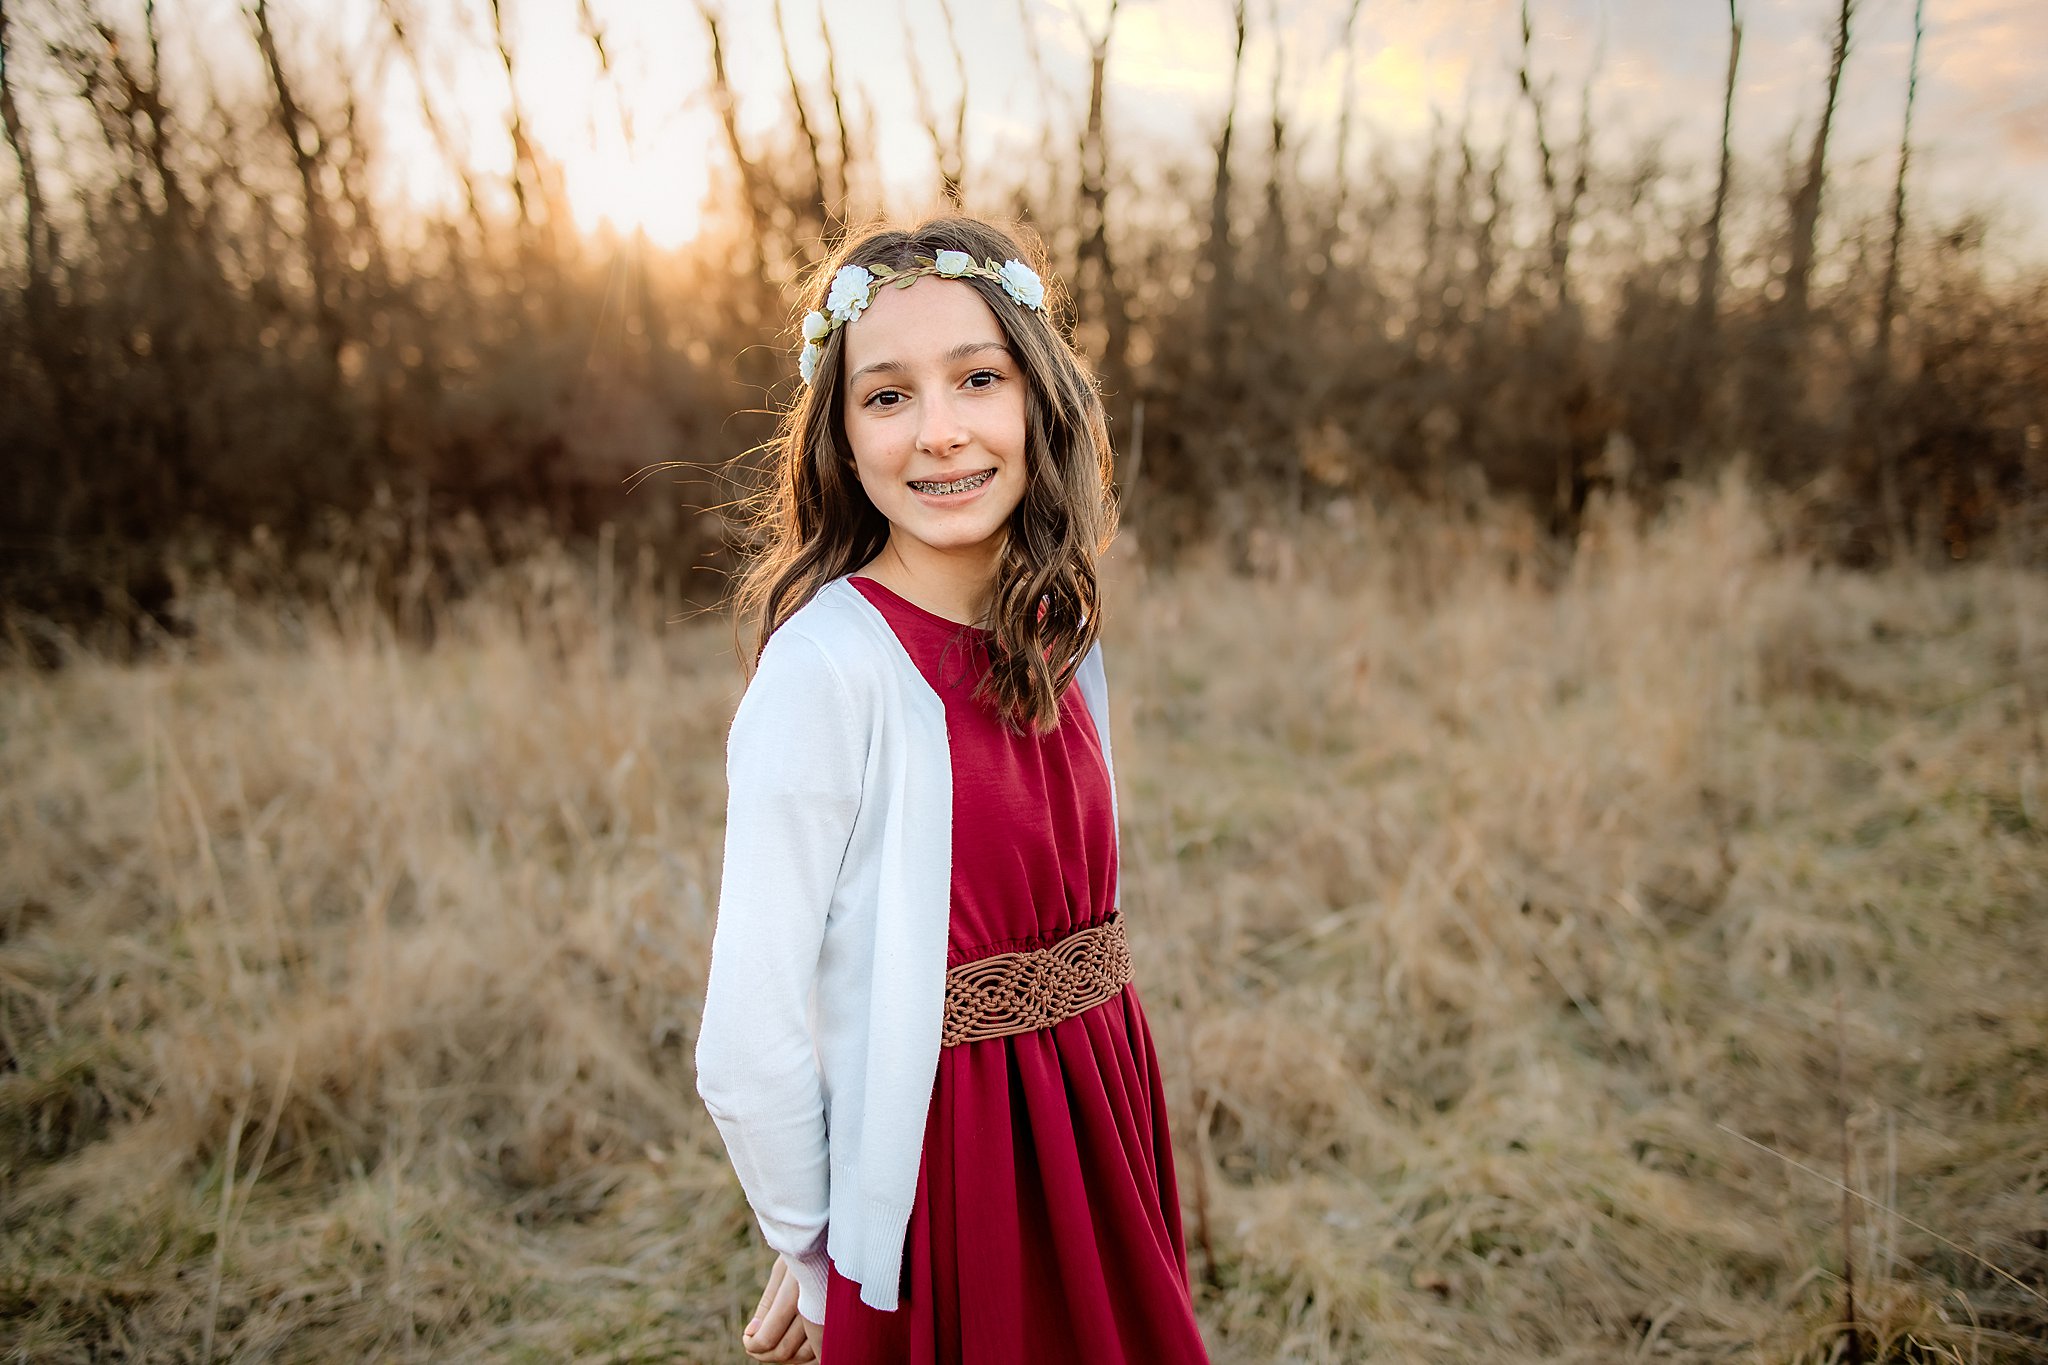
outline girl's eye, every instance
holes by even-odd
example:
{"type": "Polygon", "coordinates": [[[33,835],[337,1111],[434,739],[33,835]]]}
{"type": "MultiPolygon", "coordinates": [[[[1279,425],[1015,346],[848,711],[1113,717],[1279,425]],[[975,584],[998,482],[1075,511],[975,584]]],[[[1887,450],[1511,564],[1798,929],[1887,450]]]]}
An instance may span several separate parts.
{"type": "MultiPolygon", "coordinates": [[[[862,407],[878,407],[886,411],[891,407],[901,407],[906,400],[901,389],[877,389],[861,402],[862,407]]],[[[967,379],[968,389],[992,389],[1004,380],[1004,373],[999,370],[976,370],[967,379]]]]}

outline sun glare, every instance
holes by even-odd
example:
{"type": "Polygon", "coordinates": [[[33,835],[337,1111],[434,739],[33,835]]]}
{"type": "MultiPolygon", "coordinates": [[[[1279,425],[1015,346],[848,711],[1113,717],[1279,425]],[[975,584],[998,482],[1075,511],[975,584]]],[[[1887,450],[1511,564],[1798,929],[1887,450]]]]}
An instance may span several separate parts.
{"type": "Polygon", "coordinates": [[[702,226],[704,202],[709,191],[708,133],[692,138],[694,120],[680,120],[659,138],[641,140],[629,149],[616,127],[565,156],[564,181],[572,213],[580,230],[593,233],[606,225],[625,235],[640,229],[657,248],[672,249],[696,237],[702,226]]]}

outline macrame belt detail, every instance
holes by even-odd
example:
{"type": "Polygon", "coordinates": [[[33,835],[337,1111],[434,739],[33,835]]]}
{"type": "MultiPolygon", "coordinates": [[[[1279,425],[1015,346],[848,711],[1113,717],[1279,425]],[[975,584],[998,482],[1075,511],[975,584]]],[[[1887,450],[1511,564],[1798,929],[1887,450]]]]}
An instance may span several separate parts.
{"type": "Polygon", "coordinates": [[[1120,916],[1070,934],[1043,949],[994,955],[948,969],[942,1042],[945,1046],[1036,1031],[1112,999],[1132,977],[1132,964],[1120,916]]]}

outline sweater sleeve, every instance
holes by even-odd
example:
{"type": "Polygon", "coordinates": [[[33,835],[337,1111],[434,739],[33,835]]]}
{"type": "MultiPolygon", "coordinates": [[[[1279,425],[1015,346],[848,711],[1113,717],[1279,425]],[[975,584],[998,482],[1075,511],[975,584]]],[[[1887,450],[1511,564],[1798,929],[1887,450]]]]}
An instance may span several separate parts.
{"type": "Polygon", "coordinates": [[[821,1324],[825,1310],[829,1189],[825,1101],[808,1007],[828,913],[858,808],[867,744],[839,673],[816,642],[784,628],[772,634],[732,721],[727,740],[728,802],[721,881],[702,1021],[695,1052],[697,1089],[716,1125],[768,1246],[785,1255],[796,1275],[802,1316],[821,1324]]]}
{"type": "MultiPolygon", "coordinates": [[[[1120,851],[1121,843],[1114,761],[1112,747],[1106,671],[1104,666],[1102,642],[1099,637],[1084,657],[1077,671],[1077,681],[1093,714],[1108,781],[1113,825],[1118,831],[1118,846],[1120,851]]],[[[1112,907],[1121,909],[1122,879],[1119,875],[1112,893],[1112,907]]]]}

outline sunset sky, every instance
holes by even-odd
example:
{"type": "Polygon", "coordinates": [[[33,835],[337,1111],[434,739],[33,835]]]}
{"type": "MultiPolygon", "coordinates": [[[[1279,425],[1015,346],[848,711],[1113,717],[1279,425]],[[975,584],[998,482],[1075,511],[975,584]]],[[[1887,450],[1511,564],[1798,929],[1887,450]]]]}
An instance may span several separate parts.
{"type": "MultiPolygon", "coordinates": [[[[696,230],[714,170],[729,164],[707,97],[708,44],[693,5],[677,0],[591,0],[608,37],[634,136],[629,155],[618,105],[600,85],[574,0],[505,0],[536,136],[564,163],[579,220],[645,226],[658,241],[676,245],[696,230]]],[[[2039,259],[2048,247],[2048,5],[2036,0],[1929,0],[1915,141],[1915,207],[1947,216],[1967,204],[1993,209],[2006,247],[2039,259]]],[[[1672,158],[1705,174],[1713,156],[1727,43],[1726,7],[1711,0],[1536,0],[1536,71],[1554,80],[1559,117],[1576,124],[1578,90],[1597,55],[1601,63],[1592,94],[1598,144],[1614,165],[1640,142],[1660,134],[1672,158]]],[[[1519,8],[1512,0],[1367,0],[1354,38],[1358,115],[1354,169],[1373,145],[1401,154],[1438,113],[1455,123],[1470,106],[1479,135],[1493,137],[1513,103],[1519,8]]],[[[1126,0],[1110,57],[1109,130],[1121,163],[1206,155],[1227,103],[1232,26],[1229,0],[1126,0]]],[[[872,114],[896,206],[921,204],[934,187],[932,156],[903,66],[907,42],[915,42],[935,101],[948,109],[958,87],[936,0],[782,0],[801,75],[822,82],[821,16],[830,23],[857,120],[872,114]]],[[[967,72],[969,173],[1034,155],[1045,111],[1024,53],[1027,18],[1061,99],[1055,123],[1069,129],[1086,105],[1087,25],[1099,27],[1107,0],[954,0],[967,72]]],[[[1746,29],[1736,133],[1738,156],[1759,173],[1796,137],[1802,155],[1819,106],[1833,0],[1741,0],[1746,29]]],[[[1311,168],[1329,165],[1344,64],[1340,38],[1348,0],[1256,0],[1243,109],[1255,165],[1277,60],[1296,151],[1311,168]],[[1280,14],[1279,43],[1265,16],[1280,14]]],[[[411,71],[393,52],[378,0],[315,5],[272,0],[289,52],[306,70],[342,62],[378,90],[399,193],[428,201],[449,193],[446,171],[420,122],[411,71]]],[[[1830,191],[1845,203],[1882,204],[1897,155],[1913,0],[1862,0],[1839,108],[1830,191]]],[[[422,40],[430,96],[476,166],[500,171],[511,159],[502,120],[503,88],[484,0],[398,0],[422,40]]],[[[176,0],[161,7],[174,86],[181,67],[226,92],[262,81],[237,0],[176,0]]],[[[742,98],[742,125],[757,138],[788,115],[770,0],[725,1],[729,64],[742,98]]]]}

